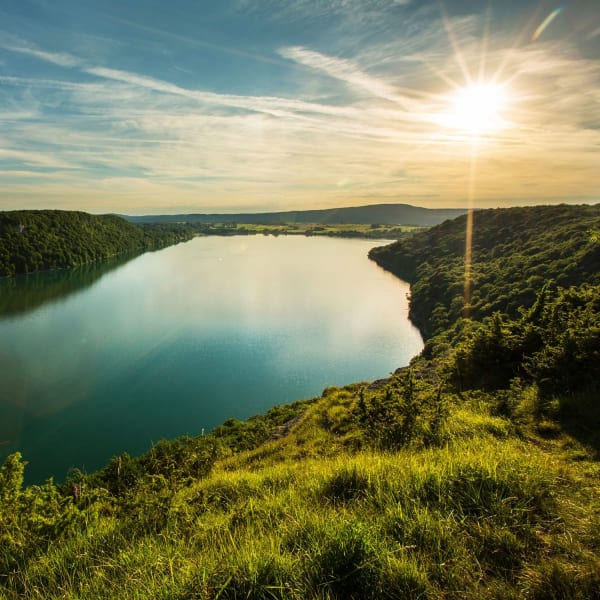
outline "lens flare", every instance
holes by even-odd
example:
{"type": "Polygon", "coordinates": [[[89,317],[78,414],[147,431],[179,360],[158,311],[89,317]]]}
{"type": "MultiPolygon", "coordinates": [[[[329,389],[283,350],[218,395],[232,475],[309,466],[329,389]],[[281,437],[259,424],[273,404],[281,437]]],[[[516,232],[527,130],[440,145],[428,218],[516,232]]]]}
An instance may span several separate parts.
{"type": "Polygon", "coordinates": [[[537,28],[533,34],[531,40],[533,42],[537,41],[543,32],[550,24],[562,11],[564,7],[559,7],[550,13],[544,20],[537,28]]]}

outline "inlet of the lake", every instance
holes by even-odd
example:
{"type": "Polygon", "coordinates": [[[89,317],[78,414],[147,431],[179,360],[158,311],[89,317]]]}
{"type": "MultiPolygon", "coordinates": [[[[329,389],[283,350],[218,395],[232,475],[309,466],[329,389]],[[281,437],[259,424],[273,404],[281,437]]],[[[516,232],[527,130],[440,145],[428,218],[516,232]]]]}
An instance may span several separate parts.
{"type": "Polygon", "coordinates": [[[19,450],[28,462],[26,482],[39,483],[51,476],[61,482],[73,466],[90,472],[106,464],[112,456],[125,452],[136,456],[161,439],[207,432],[231,417],[243,419],[278,404],[318,395],[324,387],[384,377],[418,353],[423,348],[420,333],[408,320],[408,286],[366,258],[370,248],[383,242],[327,238],[238,236],[234,237],[203,237],[129,260],[121,259],[74,269],[0,280],[0,463],[10,453],[19,450]]]}

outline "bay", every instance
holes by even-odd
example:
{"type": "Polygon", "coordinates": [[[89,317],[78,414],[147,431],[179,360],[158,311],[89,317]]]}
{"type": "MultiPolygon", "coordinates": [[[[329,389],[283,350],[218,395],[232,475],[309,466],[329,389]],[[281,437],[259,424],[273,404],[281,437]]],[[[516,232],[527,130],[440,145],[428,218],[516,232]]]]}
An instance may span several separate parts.
{"type": "Polygon", "coordinates": [[[155,252],[78,269],[0,280],[0,460],[18,449],[27,461],[26,482],[39,483],[51,476],[62,481],[71,467],[92,471],[106,464],[112,456],[125,452],[135,455],[147,450],[160,439],[207,432],[231,417],[243,419],[277,404],[318,395],[324,387],[384,377],[422,350],[422,337],[408,319],[408,285],[380,268],[366,257],[370,248],[383,242],[299,236],[240,236],[232,237],[202,237],[155,252]]]}

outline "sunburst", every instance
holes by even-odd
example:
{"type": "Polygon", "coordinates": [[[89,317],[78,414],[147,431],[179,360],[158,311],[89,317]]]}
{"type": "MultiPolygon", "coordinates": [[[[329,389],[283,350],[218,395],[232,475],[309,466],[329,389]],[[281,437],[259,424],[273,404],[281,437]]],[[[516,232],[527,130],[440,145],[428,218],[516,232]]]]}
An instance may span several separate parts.
{"type": "Polygon", "coordinates": [[[507,122],[504,116],[509,104],[507,86],[490,82],[478,82],[469,84],[456,90],[448,98],[448,108],[440,116],[440,123],[449,128],[473,136],[479,136],[498,132],[507,126],[507,122]]]}

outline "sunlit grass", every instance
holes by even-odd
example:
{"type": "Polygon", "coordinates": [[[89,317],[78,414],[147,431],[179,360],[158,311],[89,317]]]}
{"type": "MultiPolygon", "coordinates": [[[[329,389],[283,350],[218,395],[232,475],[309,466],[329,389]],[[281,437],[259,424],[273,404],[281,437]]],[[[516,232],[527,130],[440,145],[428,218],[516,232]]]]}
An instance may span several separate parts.
{"type": "Polygon", "coordinates": [[[532,411],[531,392],[522,389],[515,403],[522,412],[520,430],[511,419],[496,414],[496,403],[482,395],[449,398],[443,433],[436,444],[424,444],[418,439],[398,450],[379,450],[362,440],[351,416],[358,402],[360,386],[328,390],[319,401],[301,406],[300,418],[286,436],[216,461],[211,472],[202,479],[169,484],[169,494],[157,494],[141,484],[109,511],[90,511],[87,524],[27,560],[11,575],[7,598],[360,598],[519,597],[525,592],[533,597],[585,597],[600,577],[596,553],[600,543],[600,511],[596,496],[600,465],[585,458],[585,448],[575,462],[563,450],[569,439],[561,433],[551,438],[539,437],[532,411]]]}

